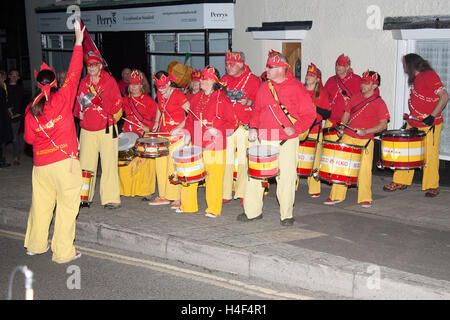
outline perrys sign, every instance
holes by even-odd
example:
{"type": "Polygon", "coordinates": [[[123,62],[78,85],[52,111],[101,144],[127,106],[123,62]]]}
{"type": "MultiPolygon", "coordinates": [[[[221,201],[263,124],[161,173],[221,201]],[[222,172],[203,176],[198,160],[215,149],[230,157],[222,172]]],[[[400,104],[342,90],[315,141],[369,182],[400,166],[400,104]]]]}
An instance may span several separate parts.
{"type": "MultiPolygon", "coordinates": [[[[197,4],[170,6],[131,8],[119,9],[99,10],[79,11],[80,16],[87,28],[91,32],[120,31],[149,31],[187,29],[230,29],[234,28],[234,3],[205,3],[203,4],[197,4]]],[[[71,14],[66,12],[37,13],[39,31],[44,33],[51,32],[68,32],[67,21],[71,14]]]]}

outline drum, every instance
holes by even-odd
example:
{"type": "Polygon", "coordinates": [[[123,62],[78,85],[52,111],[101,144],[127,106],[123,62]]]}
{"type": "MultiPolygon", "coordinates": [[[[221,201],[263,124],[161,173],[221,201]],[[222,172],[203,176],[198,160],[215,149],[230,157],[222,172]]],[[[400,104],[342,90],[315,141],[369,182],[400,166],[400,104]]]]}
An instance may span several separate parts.
{"type": "Polygon", "coordinates": [[[146,137],[137,139],[136,148],[136,152],[137,156],[147,158],[154,158],[163,156],[167,156],[169,153],[169,140],[165,138],[157,137],[146,137]]]}
{"type": "Polygon", "coordinates": [[[403,169],[407,170],[411,169],[422,168],[425,164],[425,140],[426,132],[408,129],[403,129],[399,130],[390,130],[386,131],[381,134],[381,167],[393,169],[403,169]]]}
{"type": "Polygon", "coordinates": [[[136,141],[139,137],[137,133],[131,132],[123,132],[119,134],[118,149],[118,154],[119,166],[123,166],[128,164],[130,161],[134,159],[136,155],[135,153],[135,149],[136,141]]]}
{"type": "Polygon", "coordinates": [[[313,165],[314,163],[317,144],[316,140],[308,139],[299,143],[298,163],[297,170],[297,175],[301,177],[308,177],[312,175],[313,171],[313,165]]]}
{"type": "Polygon", "coordinates": [[[339,137],[338,137],[337,133],[337,129],[333,127],[326,127],[328,128],[323,128],[322,133],[323,131],[323,140],[332,141],[337,141],[339,137]]]}
{"type": "Polygon", "coordinates": [[[197,146],[190,146],[176,149],[172,155],[173,163],[174,161],[175,172],[174,174],[178,182],[188,184],[198,182],[204,180],[206,176],[206,168],[203,159],[202,148],[197,146]]]}
{"type": "Polygon", "coordinates": [[[342,143],[324,140],[319,170],[319,179],[332,183],[345,184],[349,186],[357,184],[362,154],[364,147],[360,146],[350,145],[342,143]]]}
{"type": "Polygon", "coordinates": [[[266,179],[277,176],[279,172],[278,165],[278,159],[279,153],[278,148],[274,146],[264,145],[256,145],[248,148],[248,175],[256,179],[266,179]]]}
{"type": "Polygon", "coordinates": [[[92,189],[93,183],[93,178],[94,172],[82,169],[82,177],[81,198],[81,206],[85,206],[89,207],[89,195],[92,189]]]}

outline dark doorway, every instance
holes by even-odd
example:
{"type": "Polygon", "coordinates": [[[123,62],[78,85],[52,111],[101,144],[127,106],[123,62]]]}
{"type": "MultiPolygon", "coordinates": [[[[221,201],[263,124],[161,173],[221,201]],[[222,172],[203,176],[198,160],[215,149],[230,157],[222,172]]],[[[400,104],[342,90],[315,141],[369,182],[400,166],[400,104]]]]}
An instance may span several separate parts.
{"type": "Polygon", "coordinates": [[[144,72],[148,79],[148,67],[145,44],[145,32],[141,31],[133,31],[129,32],[106,32],[102,33],[102,54],[108,65],[110,70],[118,82],[121,78],[121,72],[126,66],[132,69],[136,68],[144,72]]]}

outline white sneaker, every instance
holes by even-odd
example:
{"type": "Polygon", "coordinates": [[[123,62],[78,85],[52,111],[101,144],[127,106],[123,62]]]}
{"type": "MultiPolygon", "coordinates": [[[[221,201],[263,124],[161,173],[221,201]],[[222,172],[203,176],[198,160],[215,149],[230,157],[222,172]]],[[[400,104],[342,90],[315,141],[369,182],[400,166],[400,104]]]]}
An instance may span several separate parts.
{"type": "Polygon", "coordinates": [[[181,207],[179,207],[175,209],[175,212],[178,213],[185,213],[179,208],[181,207]]]}
{"type": "MultiPolygon", "coordinates": [[[[29,252],[31,251],[26,251],[26,254],[30,256],[38,255],[37,253],[29,252]]],[[[50,247],[49,245],[48,245],[45,251],[46,252],[40,253],[38,254],[44,254],[44,253],[48,252],[48,251],[50,247]]]]}
{"type": "Polygon", "coordinates": [[[217,218],[217,215],[212,214],[210,213],[206,213],[205,216],[211,218],[217,218]]]}
{"type": "Polygon", "coordinates": [[[322,203],[325,205],[333,205],[343,202],[343,200],[334,200],[328,199],[322,203]]]}

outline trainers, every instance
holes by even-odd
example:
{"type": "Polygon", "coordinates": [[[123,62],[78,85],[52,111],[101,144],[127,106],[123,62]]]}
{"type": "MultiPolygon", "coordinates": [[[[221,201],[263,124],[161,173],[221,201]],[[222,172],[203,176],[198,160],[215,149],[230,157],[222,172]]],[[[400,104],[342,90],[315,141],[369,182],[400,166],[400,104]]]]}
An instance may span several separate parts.
{"type": "Polygon", "coordinates": [[[292,226],[294,223],[295,219],[293,218],[288,218],[283,220],[281,220],[280,223],[282,226],[292,226]]]}
{"type": "Polygon", "coordinates": [[[117,209],[121,207],[121,204],[119,203],[109,203],[103,206],[105,207],[103,208],[108,209],[117,209]]]}
{"type": "Polygon", "coordinates": [[[433,189],[428,189],[426,193],[425,194],[426,197],[436,197],[439,193],[439,188],[431,188],[433,189]]]}
{"type": "Polygon", "coordinates": [[[365,201],[360,203],[361,207],[365,208],[369,208],[372,207],[372,202],[368,201],[365,201]]]}
{"type": "Polygon", "coordinates": [[[243,222],[253,221],[255,220],[262,219],[263,217],[263,216],[261,213],[259,216],[249,219],[245,213],[241,213],[241,214],[237,216],[237,220],[243,222]]]}
{"type": "Polygon", "coordinates": [[[175,209],[175,213],[183,213],[185,212],[181,210],[179,206],[178,208],[175,209]]]}
{"type": "Polygon", "coordinates": [[[171,206],[170,207],[170,208],[175,210],[179,208],[180,207],[180,203],[178,202],[172,202],[171,206]]]}
{"type": "Polygon", "coordinates": [[[392,183],[387,185],[383,186],[383,191],[388,192],[392,192],[398,190],[403,190],[407,189],[408,186],[406,185],[393,182],[392,183]]]}
{"type": "Polygon", "coordinates": [[[81,257],[82,254],[80,252],[76,251],[75,255],[69,262],[73,261],[81,257]]]}
{"type": "Polygon", "coordinates": [[[223,199],[222,202],[223,204],[231,202],[231,199],[223,199]]]}
{"type": "Polygon", "coordinates": [[[315,194],[311,194],[309,195],[313,198],[317,198],[320,197],[320,193],[313,193],[315,194]]]}
{"type": "Polygon", "coordinates": [[[166,199],[158,197],[154,200],[149,202],[148,205],[152,206],[159,205],[165,205],[170,204],[170,201],[166,199]]]}
{"type": "Polygon", "coordinates": [[[26,254],[30,256],[38,255],[39,254],[43,254],[47,252],[49,250],[50,246],[48,245],[45,251],[46,252],[40,253],[35,253],[28,251],[26,251],[26,254]]]}
{"type": "Polygon", "coordinates": [[[217,215],[210,213],[206,212],[208,213],[205,213],[205,216],[211,218],[216,218],[217,216],[217,215]]]}
{"type": "Polygon", "coordinates": [[[333,205],[343,202],[343,200],[331,200],[329,197],[327,200],[322,203],[325,205],[333,205]]]}

